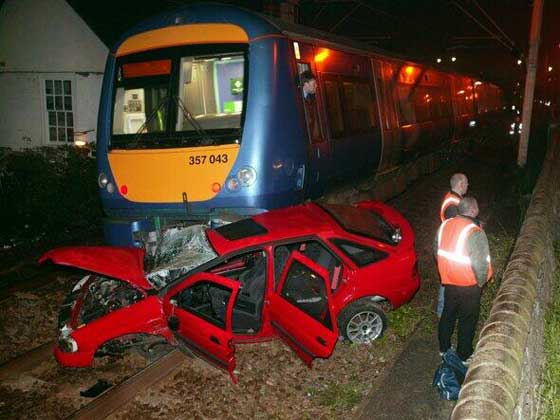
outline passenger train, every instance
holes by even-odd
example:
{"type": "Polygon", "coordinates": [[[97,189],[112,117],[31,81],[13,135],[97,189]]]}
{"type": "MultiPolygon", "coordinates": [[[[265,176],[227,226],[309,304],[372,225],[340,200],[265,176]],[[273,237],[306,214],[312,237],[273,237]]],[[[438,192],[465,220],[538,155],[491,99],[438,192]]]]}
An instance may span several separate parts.
{"type": "Polygon", "coordinates": [[[108,244],[141,246],[156,240],[159,232],[167,227],[195,220],[228,220],[298,203],[322,194],[332,182],[384,170],[444,146],[451,138],[461,138],[470,125],[502,109],[502,92],[497,86],[466,76],[442,71],[297,25],[291,24],[229,5],[197,4],[162,14],[138,25],[126,33],[112,49],[107,62],[101,97],[97,138],[98,182],[105,214],[104,229],[108,244]],[[318,87],[315,97],[304,103],[299,75],[307,69],[317,76],[318,87]]]}

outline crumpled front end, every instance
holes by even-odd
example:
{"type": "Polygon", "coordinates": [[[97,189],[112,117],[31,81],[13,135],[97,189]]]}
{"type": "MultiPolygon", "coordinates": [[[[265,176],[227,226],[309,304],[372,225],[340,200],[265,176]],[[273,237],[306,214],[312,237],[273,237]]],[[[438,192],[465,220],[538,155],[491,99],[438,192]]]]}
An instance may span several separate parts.
{"type": "Polygon", "coordinates": [[[161,308],[161,302],[156,296],[149,296],[144,292],[123,281],[100,276],[90,275],[85,277],[76,285],[63,304],[60,311],[58,320],[59,332],[58,342],[53,353],[60,364],[70,367],[83,367],[91,364],[100,347],[117,338],[132,334],[161,335],[169,335],[163,320],[161,308]]]}

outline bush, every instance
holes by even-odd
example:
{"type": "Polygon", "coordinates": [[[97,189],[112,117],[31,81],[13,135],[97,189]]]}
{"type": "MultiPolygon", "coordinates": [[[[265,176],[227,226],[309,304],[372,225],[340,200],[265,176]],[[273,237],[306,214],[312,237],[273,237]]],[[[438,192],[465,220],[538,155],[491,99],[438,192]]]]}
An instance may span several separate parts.
{"type": "Polygon", "coordinates": [[[0,230],[0,246],[34,246],[39,241],[49,244],[60,244],[79,237],[83,238],[100,232],[102,212],[96,185],[96,161],[88,156],[88,150],[67,146],[55,148],[46,147],[16,152],[8,150],[0,151],[0,230]]]}

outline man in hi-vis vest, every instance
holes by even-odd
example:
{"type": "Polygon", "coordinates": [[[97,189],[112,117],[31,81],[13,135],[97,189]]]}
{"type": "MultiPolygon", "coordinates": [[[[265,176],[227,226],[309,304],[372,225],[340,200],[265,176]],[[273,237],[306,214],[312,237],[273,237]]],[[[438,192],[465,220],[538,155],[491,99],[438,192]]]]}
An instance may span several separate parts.
{"type": "MultiPolygon", "coordinates": [[[[466,175],[462,173],[454,173],[450,179],[450,191],[447,192],[443,199],[440,209],[440,218],[442,223],[447,219],[454,217],[458,214],[457,208],[460,201],[466,193],[468,189],[468,179],[466,175]]],[[[436,310],[437,315],[440,319],[443,310],[444,302],[444,286],[440,285],[436,310]]]]}
{"type": "Polygon", "coordinates": [[[457,215],[457,208],[460,201],[466,193],[468,189],[468,179],[466,175],[461,173],[455,173],[450,179],[450,185],[451,189],[446,194],[443,199],[440,210],[440,216],[441,222],[457,215]]]}
{"type": "Polygon", "coordinates": [[[479,212],[477,201],[471,197],[464,197],[458,205],[458,215],[443,222],[439,229],[436,237],[437,255],[437,264],[442,283],[445,287],[445,299],[443,311],[438,328],[439,348],[442,353],[448,350],[451,346],[451,337],[453,333],[456,321],[458,318],[458,338],[457,353],[464,362],[474,353],[472,344],[479,316],[480,306],[481,289],[492,276],[493,272],[490,258],[488,240],[483,230],[478,224],[476,218],[479,212]]]}

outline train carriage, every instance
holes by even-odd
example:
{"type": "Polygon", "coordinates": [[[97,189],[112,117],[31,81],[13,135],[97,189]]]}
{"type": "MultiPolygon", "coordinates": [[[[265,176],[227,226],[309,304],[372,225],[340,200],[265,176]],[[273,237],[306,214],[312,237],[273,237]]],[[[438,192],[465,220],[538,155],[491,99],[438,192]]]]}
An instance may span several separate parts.
{"type": "MultiPolygon", "coordinates": [[[[162,14],[134,27],[112,48],[106,67],[98,122],[98,147],[99,187],[106,216],[104,228],[107,242],[113,245],[145,245],[156,240],[160,229],[195,220],[228,220],[298,203],[321,194],[334,179],[342,179],[382,170],[441,147],[453,136],[460,136],[477,114],[477,91],[492,85],[466,77],[440,72],[422,65],[330,37],[316,31],[285,23],[237,7],[215,4],[197,4],[162,14]],[[305,105],[298,75],[308,69],[318,77],[319,89],[312,103],[305,105]]],[[[488,112],[499,108],[499,89],[493,86],[484,91],[488,112]]]]}

